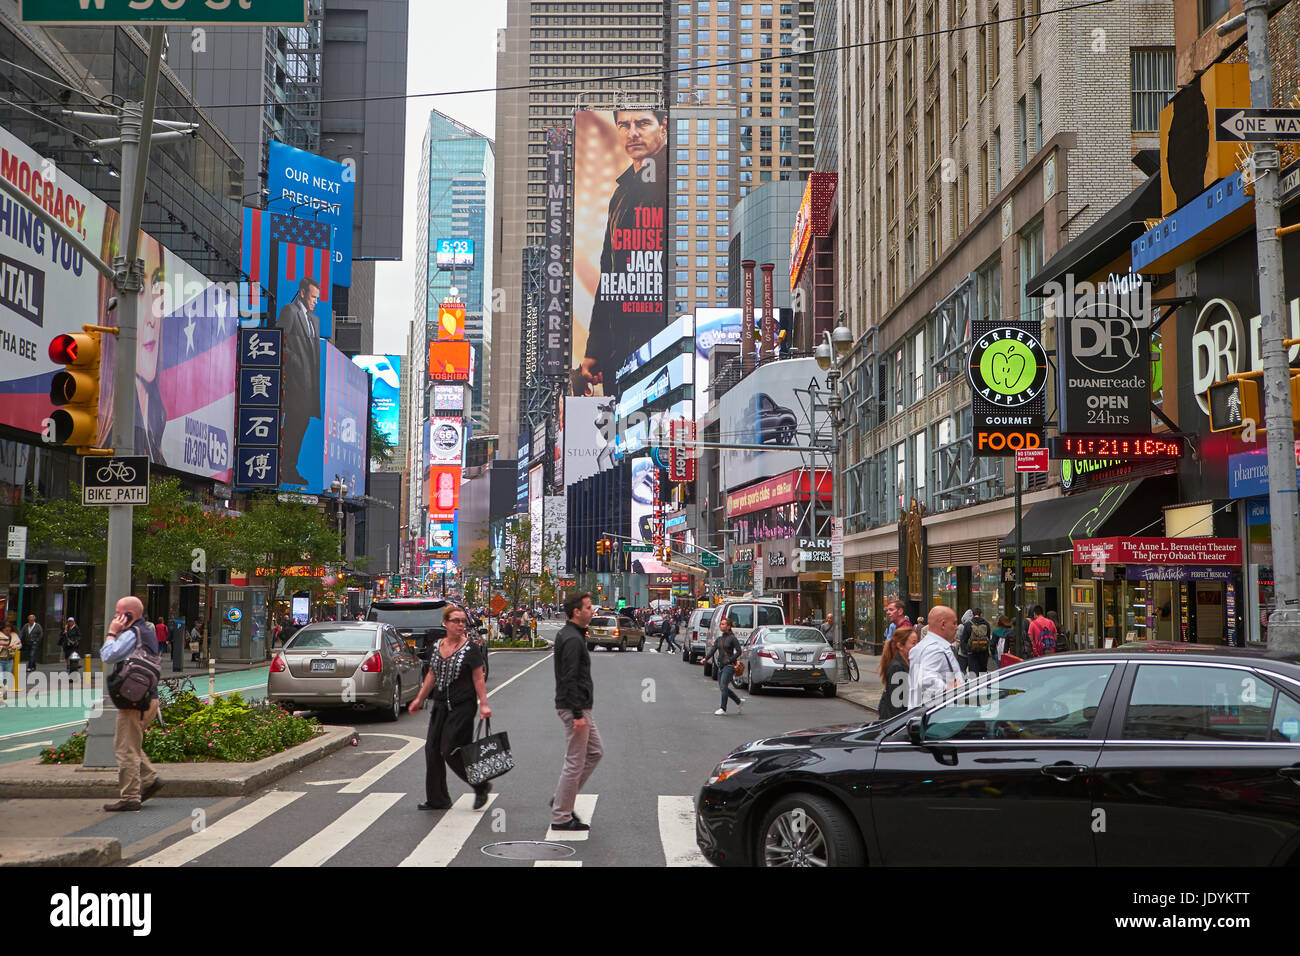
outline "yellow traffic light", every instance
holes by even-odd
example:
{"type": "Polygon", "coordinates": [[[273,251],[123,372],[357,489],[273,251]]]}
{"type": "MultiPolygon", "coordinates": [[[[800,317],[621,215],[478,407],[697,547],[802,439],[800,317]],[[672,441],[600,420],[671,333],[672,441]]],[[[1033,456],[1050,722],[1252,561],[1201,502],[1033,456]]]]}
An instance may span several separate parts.
{"type": "Polygon", "coordinates": [[[94,446],[98,433],[98,413],[100,386],[100,332],[94,326],[83,326],[84,332],[58,335],[51,341],[48,352],[51,361],[66,367],[54,375],[50,390],[50,401],[57,407],[50,417],[54,442],[86,448],[94,446]]]}

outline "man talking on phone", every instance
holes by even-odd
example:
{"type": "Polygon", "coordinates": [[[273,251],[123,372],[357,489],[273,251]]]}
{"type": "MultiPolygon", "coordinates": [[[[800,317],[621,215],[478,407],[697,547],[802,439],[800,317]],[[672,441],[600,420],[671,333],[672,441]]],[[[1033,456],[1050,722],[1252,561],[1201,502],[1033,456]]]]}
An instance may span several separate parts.
{"type": "MultiPolygon", "coordinates": [[[[143,752],[143,735],[158,714],[159,699],[155,689],[145,710],[117,708],[114,750],[119,772],[120,800],[103,806],[106,811],[140,811],[143,802],[155,793],[161,785],[156,772],[143,752]]],[[[115,606],[115,615],[109,626],[108,637],[101,650],[101,658],[105,664],[113,664],[125,658],[139,646],[156,659],[160,655],[155,629],[144,617],[143,603],[133,595],[119,599],[115,606]]]]}

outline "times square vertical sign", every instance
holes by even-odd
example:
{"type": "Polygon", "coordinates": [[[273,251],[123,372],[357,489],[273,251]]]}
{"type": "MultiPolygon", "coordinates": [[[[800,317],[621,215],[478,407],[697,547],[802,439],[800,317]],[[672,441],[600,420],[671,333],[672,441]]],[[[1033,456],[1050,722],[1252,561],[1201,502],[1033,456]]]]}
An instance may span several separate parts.
{"type": "Polygon", "coordinates": [[[567,161],[572,130],[564,126],[546,130],[547,176],[546,235],[544,277],[545,298],[544,321],[544,375],[551,376],[564,375],[567,369],[568,353],[568,305],[569,299],[567,254],[572,245],[567,224],[570,184],[567,161]]]}

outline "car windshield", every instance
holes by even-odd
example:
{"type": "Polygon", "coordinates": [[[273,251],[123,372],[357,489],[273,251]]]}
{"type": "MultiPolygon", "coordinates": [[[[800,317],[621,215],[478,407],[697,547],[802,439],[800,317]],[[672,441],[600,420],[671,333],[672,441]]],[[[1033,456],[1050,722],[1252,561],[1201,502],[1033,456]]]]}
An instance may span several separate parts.
{"type": "Polygon", "coordinates": [[[341,629],[313,629],[309,627],[297,633],[286,645],[286,650],[309,650],[362,651],[372,649],[375,642],[375,633],[373,629],[360,627],[341,629]]]}
{"type": "Polygon", "coordinates": [[[423,630],[443,626],[443,617],[445,606],[437,607],[417,604],[412,606],[386,607],[371,606],[367,619],[391,625],[399,630],[423,630]]]}
{"type": "Polygon", "coordinates": [[[825,643],[822,633],[818,630],[810,627],[775,627],[766,629],[762,635],[763,642],[770,644],[825,643]]]}
{"type": "Polygon", "coordinates": [[[617,626],[617,620],[612,617],[597,617],[592,619],[591,626],[602,627],[613,627],[617,626]]]}

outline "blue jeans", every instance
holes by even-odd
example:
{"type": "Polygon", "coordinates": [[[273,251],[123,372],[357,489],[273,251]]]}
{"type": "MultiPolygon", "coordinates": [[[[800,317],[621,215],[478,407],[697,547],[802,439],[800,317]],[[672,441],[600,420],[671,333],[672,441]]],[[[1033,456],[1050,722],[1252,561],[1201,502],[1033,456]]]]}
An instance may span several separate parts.
{"type": "Polygon", "coordinates": [[[734,664],[729,664],[718,668],[718,683],[721,694],[720,708],[725,711],[727,707],[728,696],[739,705],[741,700],[730,685],[734,675],[734,664]]]}

